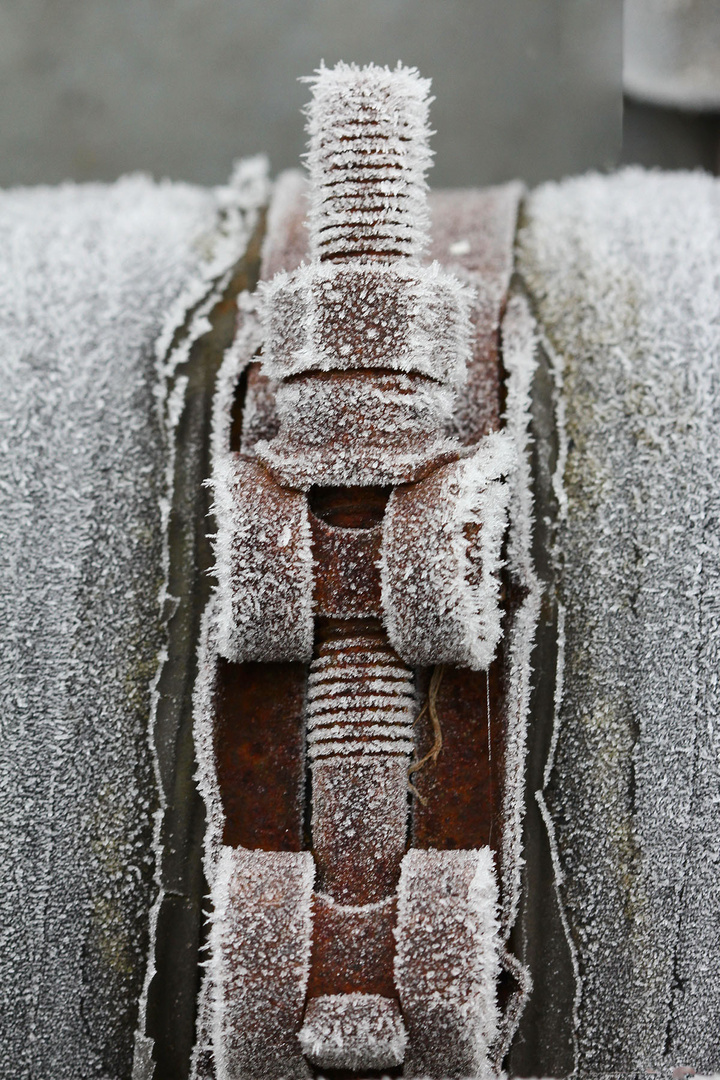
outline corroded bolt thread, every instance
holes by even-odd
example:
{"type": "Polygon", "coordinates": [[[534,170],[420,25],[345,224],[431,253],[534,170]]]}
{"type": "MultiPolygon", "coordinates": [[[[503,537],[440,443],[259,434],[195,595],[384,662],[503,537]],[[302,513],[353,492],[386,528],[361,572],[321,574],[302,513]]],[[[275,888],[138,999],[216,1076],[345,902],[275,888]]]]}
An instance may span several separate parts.
{"type": "Polygon", "coordinates": [[[404,754],[412,750],[412,727],[414,706],[412,673],[382,639],[374,640],[350,631],[345,638],[320,644],[310,669],[307,713],[309,754],[311,761],[377,753],[404,754]]]}
{"type": "Polygon", "coordinates": [[[339,628],[331,640],[319,644],[310,670],[307,708],[308,748],[313,778],[313,842],[322,890],[345,903],[369,903],[390,895],[396,886],[399,864],[406,845],[407,795],[407,767],[413,744],[413,722],[416,711],[412,674],[392,650],[382,632],[371,636],[354,630],[351,624],[339,628]]]}
{"type": "Polygon", "coordinates": [[[431,160],[428,144],[428,83],[414,69],[342,66],[320,70],[313,80],[314,97],[308,108],[310,195],[309,223],[311,260],[290,274],[279,274],[263,289],[260,312],[265,332],[263,371],[280,382],[275,396],[279,430],[274,439],[256,443],[256,454],[283,484],[290,487],[392,485],[415,481],[441,463],[456,459],[460,445],[449,435],[455,388],[464,381],[470,340],[469,294],[459,281],[436,264],[424,265],[420,257],[428,239],[427,170],[431,160]]]}
{"type": "Polygon", "coordinates": [[[427,242],[428,232],[425,173],[431,163],[428,117],[430,80],[421,79],[415,70],[401,67],[394,71],[374,66],[358,69],[355,65],[339,64],[334,69],[320,68],[312,80],[314,96],[307,109],[310,142],[307,159],[313,193],[309,217],[311,256],[322,261],[342,261],[361,258],[388,261],[400,258],[418,258],[427,242]]]}

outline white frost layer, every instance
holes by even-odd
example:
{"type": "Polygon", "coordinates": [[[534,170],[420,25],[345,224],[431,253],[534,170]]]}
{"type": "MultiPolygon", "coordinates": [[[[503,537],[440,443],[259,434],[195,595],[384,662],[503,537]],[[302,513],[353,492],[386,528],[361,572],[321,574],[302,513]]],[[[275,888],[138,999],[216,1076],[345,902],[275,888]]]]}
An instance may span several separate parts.
{"type": "Polygon", "coordinates": [[[193,712],[194,716],[193,737],[197,765],[196,782],[205,805],[206,819],[204,840],[203,867],[206,881],[211,888],[215,879],[225,823],[225,816],[217,773],[217,764],[214,746],[215,699],[219,666],[217,596],[213,595],[203,615],[198,646],[198,672],[193,692],[193,712]]]}
{"type": "Polygon", "coordinates": [[[351,994],[323,995],[309,1000],[303,1024],[298,1036],[304,1053],[311,1062],[323,1068],[359,1071],[393,1068],[402,1064],[406,1046],[406,1032],[396,1001],[376,994],[350,993],[351,994]]]}
{"type": "Polygon", "coordinates": [[[311,852],[265,852],[223,847],[211,893],[213,908],[210,939],[210,977],[214,994],[212,1028],[217,1080],[240,1080],[251,1076],[263,1080],[310,1077],[294,1032],[300,1027],[309,971],[312,934],[312,892],[315,870],[311,852]]]}
{"type": "Polygon", "coordinates": [[[633,169],[611,178],[593,176],[539,189],[529,200],[518,258],[563,375],[568,451],[564,474],[567,510],[560,534],[561,600],[566,610],[565,675],[552,775],[544,796],[555,826],[561,891],[583,978],[577,1030],[580,1072],[603,1074],[688,1065],[708,1073],[720,1067],[720,734],[718,729],[720,638],[720,291],[720,183],[702,174],[649,174],[633,169]]]}
{"type": "Polygon", "coordinates": [[[418,258],[427,242],[428,218],[425,196],[425,174],[431,163],[428,116],[430,81],[420,78],[416,70],[399,65],[394,71],[371,64],[363,68],[339,62],[332,70],[322,66],[310,80],[314,95],[307,108],[309,143],[307,161],[312,188],[309,222],[311,256],[318,258],[354,253],[366,247],[389,256],[398,254],[418,258]],[[357,183],[358,165],[363,166],[363,183],[357,183]]]}
{"type": "Polygon", "coordinates": [[[443,468],[412,487],[392,491],[384,519],[381,572],[384,621],[391,643],[399,655],[410,665],[452,664],[482,671],[490,664],[500,637],[499,574],[509,489],[504,480],[515,468],[514,443],[505,433],[494,433],[483,439],[471,456],[443,468]]]}
{"type": "Polygon", "coordinates": [[[222,655],[235,662],[311,660],[313,639],[313,566],[310,523],[305,495],[278,487],[260,465],[228,453],[215,462],[213,473],[214,510],[218,531],[215,539],[216,573],[218,581],[218,646],[222,655]]]}
{"type": "Polygon", "coordinates": [[[536,327],[524,297],[511,296],[502,324],[502,357],[506,375],[505,430],[516,447],[516,466],[508,479],[509,490],[507,559],[509,572],[515,586],[525,594],[508,626],[509,686],[507,696],[509,719],[506,731],[502,866],[502,922],[503,938],[506,942],[516,919],[520,899],[522,868],[522,830],[525,801],[525,760],[531,684],[531,659],[540,605],[540,591],[531,556],[534,511],[533,507],[529,431],[532,383],[536,368],[536,327]]]}
{"type": "Polygon", "coordinates": [[[398,894],[397,949],[395,963],[395,979],[408,1027],[408,1046],[404,1072],[410,1076],[456,1076],[489,1078],[496,1075],[490,1063],[490,1049],[498,1033],[498,1010],[496,998],[500,945],[497,917],[497,888],[492,854],[488,848],[470,851],[409,850],[403,859],[398,894]]]}
{"type": "MultiPolygon", "coordinates": [[[[196,782],[205,806],[206,821],[203,842],[203,871],[211,893],[216,879],[218,865],[223,848],[222,843],[225,816],[218,779],[214,740],[215,699],[219,659],[217,644],[217,597],[213,596],[203,615],[198,646],[198,672],[193,693],[193,742],[197,763],[196,782]]],[[[206,964],[198,1000],[196,1039],[192,1054],[190,1073],[191,1080],[216,1080],[212,1030],[215,993],[212,971],[206,964]]]]}
{"type": "Polygon", "coordinates": [[[296,269],[306,260],[308,252],[308,237],[306,225],[308,183],[305,173],[297,168],[281,172],[274,183],[272,197],[267,213],[266,229],[262,244],[260,276],[263,281],[269,281],[278,272],[291,272],[296,269]]]}
{"type": "Polygon", "coordinates": [[[159,499],[164,494],[166,450],[157,416],[156,358],[186,313],[186,297],[204,294],[225,194],[134,177],[112,184],[17,190],[0,195],[0,375],[2,383],[0,616],[0,821],[0,978],[1,994],[0,1075],[74,1080],[78,1075],[129,1075],[133,1024],[145,963],[142,953],[151,896],[150,810],[155,794],[147,732],[152,674],[161,644],[159,590],[163,572],[159,499]]]}

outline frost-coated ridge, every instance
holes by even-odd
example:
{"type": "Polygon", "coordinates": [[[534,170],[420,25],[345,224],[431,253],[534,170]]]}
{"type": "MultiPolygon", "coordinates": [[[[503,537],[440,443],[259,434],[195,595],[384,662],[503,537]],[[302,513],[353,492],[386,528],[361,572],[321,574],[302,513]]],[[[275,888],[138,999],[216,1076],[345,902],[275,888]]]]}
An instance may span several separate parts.
{"type": "Polygon", "coordinates": [[[532,669],[531,661],[540,603],[540,589],[531,555],[531,547],[534,518],[532,498],[529,431],[532,383],[536,368],[536,327],[528,305],[522,297],[511,296],[502,325],[503,363],[507,373],[506,388],[505,430],[516,447],[515,466],[508,479],[509,494],[508,568],[517,585],[526,593],[509,628],[508,646],[510,690],[508,696],[510,714],[506,738],[506,784],[503,811],[503,898],[502,929],[505,942],[515,922],[520,899],[522,868],[522,830],[525,796],[525,761],[532,669]]]}

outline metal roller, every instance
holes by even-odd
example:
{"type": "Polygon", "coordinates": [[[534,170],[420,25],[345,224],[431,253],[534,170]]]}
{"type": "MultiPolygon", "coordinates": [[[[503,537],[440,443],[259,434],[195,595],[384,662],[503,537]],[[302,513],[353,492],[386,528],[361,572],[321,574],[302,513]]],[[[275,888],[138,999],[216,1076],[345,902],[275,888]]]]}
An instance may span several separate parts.
{"type": "Polygon", "coordinates": [[[296,1035],[302,1019],[309,971],[312,930],[312,896],[314,865],[311,852],[268,852],[223,848],[210,895],[214,908],[210,939],[213,998],[210,1010],[216,1080],[304,1080],[311,1075],[296,1035]]]}
{"type": "Polygon", "coordinates": [[[488,1078],[496,1075],[491,1063],[491,1049],[498,1033],[497,981],[500,970],[500,943],[497,919],[497,887],[492,853],[488,847],[472,851],[409,850],[403,859],[398,895],[397,951],[395,961],[395,978],[408,1036],[403,1077],[463,1077],[488,1078]]]}

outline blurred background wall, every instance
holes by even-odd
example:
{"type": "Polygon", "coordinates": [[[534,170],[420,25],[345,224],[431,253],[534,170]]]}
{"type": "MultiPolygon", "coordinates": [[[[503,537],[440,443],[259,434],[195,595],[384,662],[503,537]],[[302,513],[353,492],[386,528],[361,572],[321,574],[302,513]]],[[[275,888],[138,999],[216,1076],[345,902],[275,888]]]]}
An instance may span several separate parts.
{"type": "Polygon", "coordinates": [[[668,169],[701,168],[717,174],[720,168],[720,5],[717,0],[624,0],[624,72],[625,106],[623,128],[623,159],[668,169]]]}
{"type": "Polygon", "coordinates": [[[236,156],[267,152],[273,171],[296,164],[305,144],[300,108],[310,93],[297,78],[311,74],[321,60],[416,64],[433,81],[436,166],[432,176],[433,186],[492,183],[519,176],[531,183],[617,162],[621,148],[622,0],[374,0],[54,0],[0,0],[0,186],[111,178],[135,170],[202,183],[223,183],[236,156]]]}
{"type": "Polygon", "coordinates": [[[429,0],[101,0],[0,0],[0,186],[113,178],[134,170],[202,183],[223,183],[236,157],[267,152],[273,171],[296,164],[305,143],[300,109],[309,91],[299,80],[323,60],[414,64],[433,79],[436,163],[434,186],[484,184],[520,177],[532,184],[544,179],[632,162],[667,168],[700,167],[717,173],[720,130],[720,4],[717,0],[429,0]],[[625,97],[623,110],[623,15],[625,97]]]}

